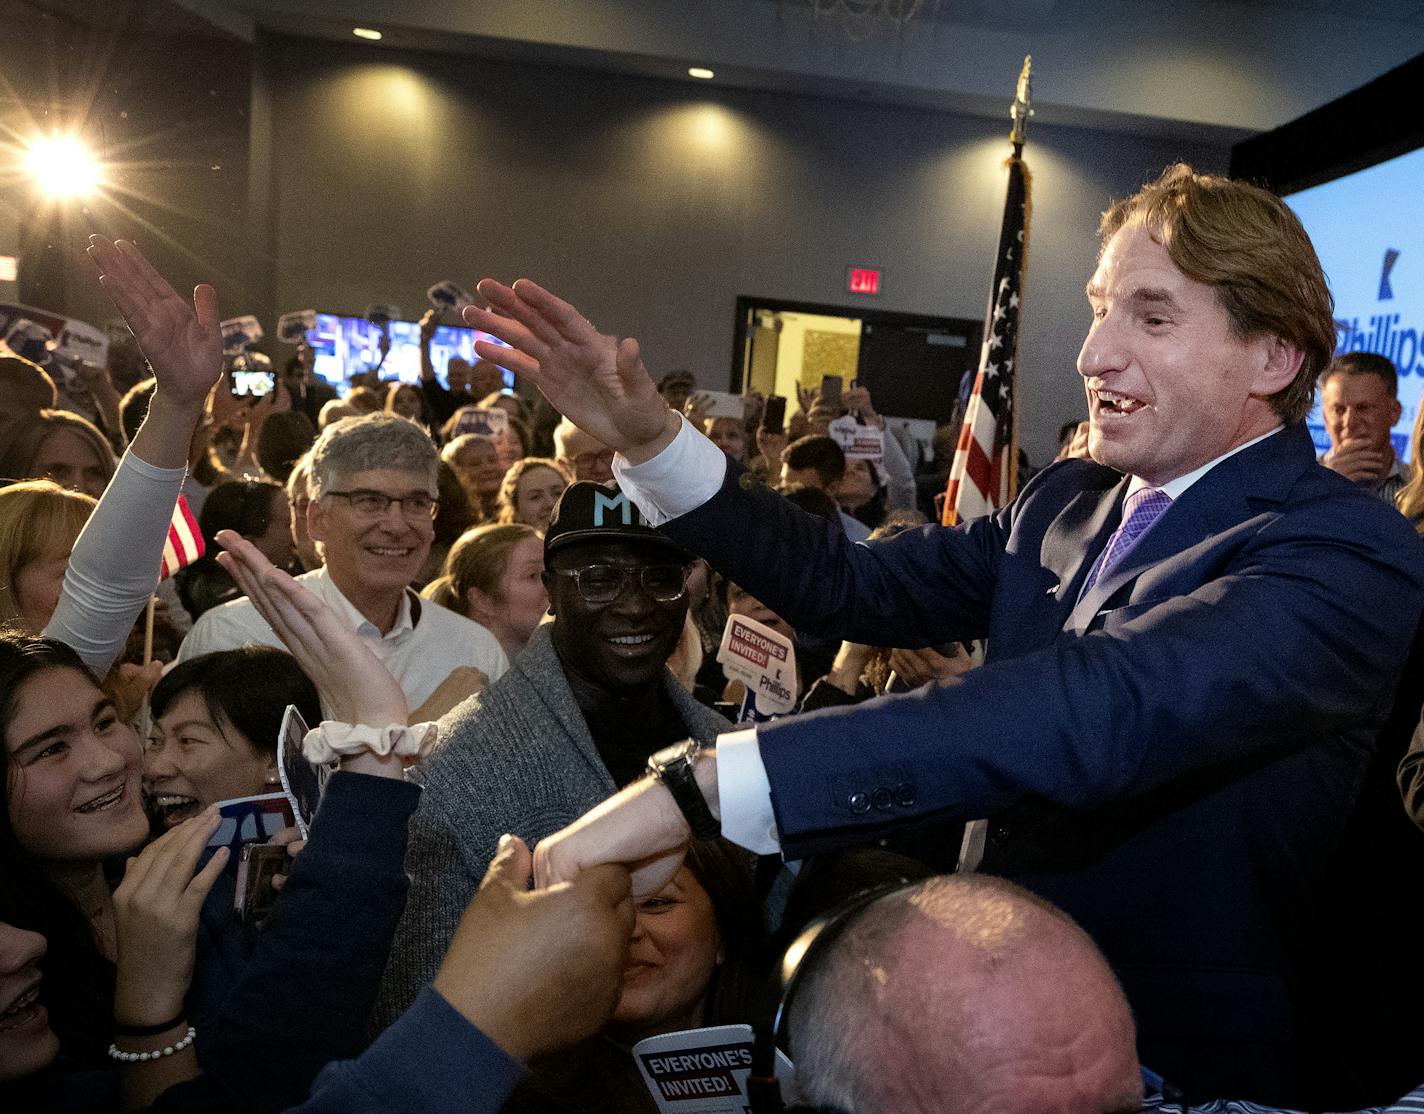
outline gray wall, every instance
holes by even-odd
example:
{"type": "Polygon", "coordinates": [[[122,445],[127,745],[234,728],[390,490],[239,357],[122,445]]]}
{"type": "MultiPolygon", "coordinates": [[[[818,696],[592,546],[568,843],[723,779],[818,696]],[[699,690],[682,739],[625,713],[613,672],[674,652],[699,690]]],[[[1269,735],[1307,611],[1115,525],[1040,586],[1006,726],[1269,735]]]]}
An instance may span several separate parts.
{"type": "MultiPolygon", "coordinates": [[[[703,386],[727,385],[735,298],[745,294],[856,307],[844,286],[847,264],[875,264],[886,271],[878,308],[950,316],[982,316],[1002,206],[1007,122],[932,112],[442,56],[368,51],[310,40],[259,38],[256,97],[271,104],[270,166],[254,142],[254,176],[270,173],[270,227],[255,234],[275,255],[271,312],[307,308],[359,313],[370,302],[395,301],[409,317],[424,310],[424,289],[435,280],[531,276],[576,303],[601,329],[640,337],[651,370],[690,366],[703,386]]],[[[1033,130],[1026,154],[1035,182],[1021,359],[1022,442],[1036,462],[1051,458],[1056,427],[1084,408],[1073,363],[1089,317],[1081,289],[1094,263],[1096,218],[1105,204],[1179,157],[1211,171],[1225,168],[1227,149],[1046,125],[1033,130]]]]}
{"type": "Polygon", "coordinates": [[[31,4],[0,1],[0,126],[3,140],[24,141],[37,132],[81,130],[85,140],[106,164],[104,189],[96,197],[53,205],[38,199],[25,176],[9,175],[0,186],[0,226],[11,220],[22,229],[20,297],[28,303],[99,323],[116,314],[84,253],[88,233],[134,238],[174,286],[187,293],[198,280],[216,283],[224,311],[262,296],[252,278],[263,266],[246,247],[251,46],[211,27],[167,0],[89,8],[60,4],[56,13],[31,4]]]}

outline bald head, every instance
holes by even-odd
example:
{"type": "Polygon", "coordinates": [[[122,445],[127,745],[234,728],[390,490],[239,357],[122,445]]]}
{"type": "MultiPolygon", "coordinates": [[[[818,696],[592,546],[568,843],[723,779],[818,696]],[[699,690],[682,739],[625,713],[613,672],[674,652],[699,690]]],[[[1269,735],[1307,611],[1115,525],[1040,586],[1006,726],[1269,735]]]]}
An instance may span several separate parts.
{"type": "Polygon", "coordinates": [[[1108,1114],[1140,1108],[1141,1088],[1131,1013],[1114,976],[1092,941],[1066,915],[1018,887],[998,879],[971,875],[938,877],[881,899],[863,911],[818,960],[793,1002],[790,1031],[800,1099],[854,1114],[1108,1114]]]}

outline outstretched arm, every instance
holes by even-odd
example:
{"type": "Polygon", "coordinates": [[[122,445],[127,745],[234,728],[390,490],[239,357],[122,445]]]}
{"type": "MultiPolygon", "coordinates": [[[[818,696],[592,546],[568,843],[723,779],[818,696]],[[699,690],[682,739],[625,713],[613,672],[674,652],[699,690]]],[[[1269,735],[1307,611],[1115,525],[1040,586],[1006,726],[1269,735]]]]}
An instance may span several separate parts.
{"type": "Polygon", "coordinates": [[[528,279],[520,279],[511,287],[487,278],[478,284],[479,293],[491,304],[489,310],[471,306],[462,311],[466,323],[499,337],[514,348],[513,352],[488,342],[476,341],[479,356],[501,364],[532,381],[556,409],[589,434],[623,454],[631,463],[640,463],[658,454],[672,442],[680,424],[658,392],[641,359],[638,342],[634,338],[616,339],[598,332],[574,307],[528,279]]]}
{"type": "Polygon", "coordinates": [[[215,292],[207,284],[195,288],[192,307],[162,279],[132,243],[93,236],[88,251],[100,271],[99,281],[124,317],[152,368],[158,385],[150,409],[116,475],[79,538],[70,559],[61,599],[44,633],[72,646],[94,672],[103,676],[122,649],[130,629],[155,586],[169,523],[188,459],[189,447],[206,399],[221,373],[221,340],[215,292]]]}

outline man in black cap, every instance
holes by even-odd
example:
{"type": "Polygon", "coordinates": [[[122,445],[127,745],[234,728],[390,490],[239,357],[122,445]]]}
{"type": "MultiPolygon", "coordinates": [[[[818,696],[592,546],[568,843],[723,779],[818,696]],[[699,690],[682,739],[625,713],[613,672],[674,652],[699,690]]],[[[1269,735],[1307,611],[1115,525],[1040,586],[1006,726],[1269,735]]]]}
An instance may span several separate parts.
{"type": "Polygon", "coordinates": [[[460,918],[485,873],[502,833],[518,834],[530,846],[568,824],[645,772],[650,753],[689,736],[710,745],[728,723],[693,699],[665,667],[683,629],[688,605],[684,583],[692,557],[650,525],[616,485],[571,484],[556,507],[545,539],[545,575],[553,622],[542,625],[504,677],[451,712],[440,724],[441,747],[412,774],[426,788],[411,827],[407,865],[413,883],[377,1009],[378,1024],[393,1023],[436,972],[460,918]]]}

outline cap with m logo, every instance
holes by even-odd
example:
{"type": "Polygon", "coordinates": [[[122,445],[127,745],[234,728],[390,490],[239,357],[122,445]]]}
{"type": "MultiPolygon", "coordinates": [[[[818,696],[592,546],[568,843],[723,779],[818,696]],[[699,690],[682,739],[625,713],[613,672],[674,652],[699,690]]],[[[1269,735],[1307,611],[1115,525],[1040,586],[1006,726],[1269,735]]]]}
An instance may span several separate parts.
{"type": "Polygon", "coordinates": [[[545,539],[545,557],[556,550],[575,543],[620,542],[649,542],[677,550],[679,554],[687,555],[685,551],[656,529],[648,524],[635,504],[613,483],[603,485],[590,482],[576,482],[565,490],[553,512],[545,539]]]}

